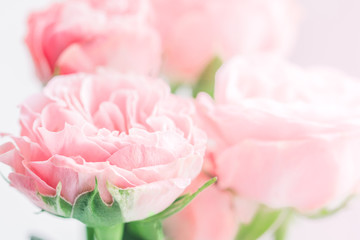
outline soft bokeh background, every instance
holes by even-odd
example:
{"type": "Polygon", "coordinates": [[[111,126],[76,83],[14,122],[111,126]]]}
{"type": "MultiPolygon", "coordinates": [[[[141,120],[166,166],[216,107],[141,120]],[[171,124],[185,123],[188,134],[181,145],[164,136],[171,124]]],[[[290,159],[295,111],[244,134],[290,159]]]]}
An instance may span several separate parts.
{"type": "MultiPolygon", "coordinates": [[[[356,0],[298,0],[303,6],[303,19],[297,43],[290,59],[294,62],[304,66],[325,65],[338,68],[360,79],[360,33],[359,29],[360,17],[360,2],[356,0]]],[[[23,40],[26,30],[26,16],[32,10],[40,8],[55,0],[17,0],[7,1],[1,0],[0,5],[0,112],[0,132],[18,133],[18,110],[17,105],[29,95],[38,91],[41,87],[34,75],[31,61],[23,40]]],[[[74,240],[85,239],[84,230],[82,224],[74,220],[59,219],[46,213],[35,214],[40,212],[23,196],[14,189],[10,188],[6,182],[0,179],[0,239],[27,240],[33,234],[48,240],[74,240]]],[[[346,209],[331,217],[319,220],[311,220],[304,218],[295,219],[289,234],[289,240],[316,240],[320,239],[333,240],[345,239],[350,240],[360,240],[360,198],[352,201],[346,209]]],[[[0,169],[5,174],[10,170],[1,164],[0,169]]],[[[271,239],[268,235],[263,240],[271,239]]]]}

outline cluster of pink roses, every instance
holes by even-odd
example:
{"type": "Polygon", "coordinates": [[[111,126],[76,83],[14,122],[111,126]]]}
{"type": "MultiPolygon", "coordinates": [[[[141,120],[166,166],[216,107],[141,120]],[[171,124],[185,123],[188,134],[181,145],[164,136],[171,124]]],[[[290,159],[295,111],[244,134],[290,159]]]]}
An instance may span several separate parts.
{"type": "Polygon", "coordinates": [[[271,53],[282,55],[288,51],[293,42],[299,15],[299,10],[293,0],[240,0],[228,0],[224,1],[216,0],[207,1],[201,0],[180,0],[175,2],[166,0],[69,0],[54,4],[44,11],[36,12],[30,16],[28,24],[29,30],[26,41],[35,63],[38,75],[42,81],[48,82],[54,74],[67,74],[77,72],[94,72],[97,67],[104,67],[123,72],[157,75],[160,71],[168,75],[172,81],[195,81],[209,62],[216,56],[226,60],[238,54],[271,53]]]}
{"type": "MultiPolygon", "coordinates": [[[[110,225],[108,216],[97,216],[96,209],[89,210],[97,196],[104,205],[119,214],[112,218],[115,224],[144,220],[160,214],[173,206],[184,192],[194,192],[207,180],[217,176],[217,183],[202,192],[182,211],[168,218],[163,225],[167,238],[179,240],[223,240],[242,239],[243,230],[262,212],[289,209],[304,214],[314,214],[325,208],[334,208],[358,191],[360,182],[360,107],[360,82],[336,71],[327,69],[303,69],[286,62],[283,57],[291,46],[295,35],[299,12],[297,5],[291,0],[176,0],[65,0],[29,16],[27,41],[39,78],[47,85],[41,93],[31,97],[21,105],[20,121],[21,135],[0,146],[0,161],[12,167],[14,172],[9,175],[10,184],[26,195],[39,207],[56,215],[76,218],[90,226],[110,225]],[[216,72],[214,98],[203,92],[194,99],[173,95],[168,84],[157,76],[161,75],[170,82],[197,84],[197,80],[215,57],[227,62],[216,72]]],[[[106,239],[97,234],[99,240],[106,239]]]]}

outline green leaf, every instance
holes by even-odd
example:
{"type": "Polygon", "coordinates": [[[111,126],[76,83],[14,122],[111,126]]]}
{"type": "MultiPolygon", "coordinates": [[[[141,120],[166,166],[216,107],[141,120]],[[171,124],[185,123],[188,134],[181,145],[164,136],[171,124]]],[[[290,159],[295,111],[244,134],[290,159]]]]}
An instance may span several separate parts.
{"type": "Polygon", "coordinates": [[[261,206],[252,221],[252,222],[246,225],[241,225],[239,230],[235,239],[238,240],[255,240],[259,238],[261,236],[274,225],[280,215],[281,211],[282,210],[273,210],[268,208],[264,206],[261,206]]]}
{"type": "Polygon", "coordinates": [[[116,225],[123,223],[123,218],[120,206],[115,200],[112,205],[108,205],[104,203],[100,196],[98,189],[97,180],[96,185],[94,190],[90,192],[80,195],[76,200],[73,206],[72,217],[79,220],[88,226],[93,227],[105,227],[109,226],[116,225]]]}
{"type": "Polygon", "coordinates": [[[165,239],[165,238],[161,221],[148,222],[140,221],[136,221],[134,222],[126,223],[125,228],[124,236],[123,240],[161,240],[165,239]]]}
{"type": "Polygon", "coordinates": [[[176,83],[172,82],[170,84],[171,93],[175,94],[180,87],[182,86],[181,82],[174,82],[176,83]]]}
{"type": "Polygon", "coordinates": [[[181,196],[174,201],[170,206],[163,211],[144,220],[141,221],[143,222],[152,222],[161,221],[166,218],[178,212],[188,205],[198,194],[208,187],[213,184],[218,180],[215,176],[214,178],[213,178],[209,180],[193,194],[188,194],[190,193],[181,196]]]}
{"type": "Polygon", "coordinates": [[[205,92],[209,94],[213,99],[214,95],[215,81],[215,77],[217,70],[221,67],[222,63],[222,60],[218,57],[215,57],[207,66],[202,73],[199,78],[196,85],[194,86],[193,91],[193,97],[196,97],[199,92],[205,92]]]}
{"type": "Polygon", "coordinates": [[[286,210],[284,210],[279,218],[281,218],[281,223],[279,227],[275,230],[274,235],[274,240],[285,240],[288,232],[289,226],[294,215],[294,211],[290,209],[286,210]]]}

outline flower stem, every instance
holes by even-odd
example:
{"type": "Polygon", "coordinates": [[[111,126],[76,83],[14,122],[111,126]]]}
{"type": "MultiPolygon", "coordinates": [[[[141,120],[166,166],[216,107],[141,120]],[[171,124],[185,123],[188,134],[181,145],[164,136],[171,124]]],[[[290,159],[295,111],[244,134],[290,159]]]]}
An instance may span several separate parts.
{"type": "Polygon", "coordinates": [[[87,240],[92,240],[96,239],[94,237],[94,229],[91,227],[86,226],[86,232],[87,240]]]}
{"type": "Polygon", "coordinates": [[[163,230],[162,221],[144,222],[140,221],[136,221],[136,222],[127,223],[125,227],[125,231],[124,240],[164,240],[165,238],[163,230]]]}
{"type": "MultiPolygon", "coordinates": [[[[123,235],[124,228],[124,224],[122,223],[120,224],[108,227],[99,227],[93,228],[93,235],[91,235],[96,237],[93,239],[100,240],[121,240],[123,235]]],[[[89,240],[89,234],[88,236],[88,240],[89,240]]]]}

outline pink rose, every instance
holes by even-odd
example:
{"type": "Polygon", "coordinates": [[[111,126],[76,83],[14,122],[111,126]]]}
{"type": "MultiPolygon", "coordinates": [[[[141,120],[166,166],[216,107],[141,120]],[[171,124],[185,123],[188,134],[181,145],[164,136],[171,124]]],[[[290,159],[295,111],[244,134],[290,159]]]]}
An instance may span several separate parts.
{"type": "Polygon", "coordinates": [[[147,19],[152,17],[150,13],[151,13],[151,8],[150,4],[148,0],[130,0],[132,1],[126,0],[72,0],[70,1],[75,1],[84,2],[91,5],[93,8],[100,9],[104,11],[109,15],[121,15],[121,17],[127,16],[128,15],[131,19],[135,16],[139,18],[143,18],[147,19]]]}
{"type": "MultiPolygon", "coordinates": [[[[248,222],[251,218],[256,208],[251,204],[239,200],[229,191],[219,189],[216,185],[212,185],[207,189],[196,197],[185,209],[169,218],[164,222],[165,232],[169,239],[174,240],[205,240],[209,239],[214,240],[233,240],[238,230],[240,222],[248,222]],[[243,217],[240,220],[239,216],[243,217]]],[[[209,179],[203,172],[191,185],[188,189],[189,192],[194,192],[202,184],[209,179]]]]}
{"type": "Polygon", "coordinates": [[[256,57],[247,59],[238,57],[225,64],[217,74],[216,82],[215,103],[205,94],[198,97],[197,102],[200,122],[209,135],[208,170],[217,175],[219,186],[224,189],[232,189],[239,197],[268,205],[274,208],[292,207],[302,212],[311,212],[324,207],[334,207],[356,191],[358,187],[360,175],[360,154],[359,150],[360,140],[360,81],[353,79],[334,70],[318,69],[305,70],[273,57],[256,57]]]}
{"type": "Polygon", "coordinates": [[[281,54],[287,53],[293,42],[299,17],[299,10],[297,4],[292,0],[188,0],[151,0],[154,6],[156,26],[160,33],[163,42],[164,54],[164,69],[167,74],[178,80],[193,82],[216,55],[224,60],[238,54],[251,54],[259,52],[269,52],[281,54]]]}
{"type": "Polygon", "coordinates": [[[168,86],[160,80],[137,76],[111,74],[105,72],[94,75],[81,74],[55,77],[47,86],[42,93],[31,97],[21,105],[21,136],[12,138],[14,143],[6,143],[0,147],[0,161],[10,165],[15,171],[9,175],[11,185],[26,195],[41,208],[59,215],[65,214],[49,205],[39,195],[54,196],[60,182],[62,188],[59,196],[72,206],[82,194],[94,190],[96,178],[101,199],[105,204],[118,203],[121,209],[121,213],[124,222],[143,219],[164,210],[177,198],[197,175],[201,169],[206,140],[204,133],[194,126],[190,115],[193,114],[194,108],[191,101],[170,94],[168,86]]]}
{"type": "Polygon", "coordinates": [[[99,66],[123,72],[132,72],[152,75],[157,73],[160,65],[161,51],[161,46],[158,34],[149,24],[151,13],[148,4],[144,1],[121,0],[116,2],[108,0],[101,5],[96,1],[75,0],[55,3],[45,10],[31,14],[28,21],[28,33],[26,41],[34,61],[38,75],[43,82],[47,82],[54,74],[67,74],[77,72],[94,72],[99,66]]]}

